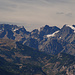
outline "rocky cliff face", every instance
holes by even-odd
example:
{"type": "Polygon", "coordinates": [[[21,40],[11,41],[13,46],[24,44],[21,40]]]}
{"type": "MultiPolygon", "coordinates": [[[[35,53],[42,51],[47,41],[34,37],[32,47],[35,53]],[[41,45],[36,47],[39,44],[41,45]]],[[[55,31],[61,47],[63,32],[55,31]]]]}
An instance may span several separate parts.
{"type": "Polygon", "coordinates": [[[32,30],[34,31],[29,32],[23,27],[22,27],[15,25],[4,24],[0,24],[0,73],[4,74],[3,71],[9,75],[11,74],[14,75],[26,75],[24,74],[33,75],[38,75],[36,74],[45,75],[75,75],[75,25],[64,25],[60,30],[59,28],[55,26],[51,27],[47,25],[44,25],[46,26],[40,28],[40,30],[36,29],[32,30]],[[30,48],[31,47],[33,48],[30,48]],[[39,50],[36,50],[37,49],[39,50]],[[68,54],[65,54],[66,53],[68,54]],[[11,65],[8,65],[9,64],[11,65]]]}
{"type": "Polygon", "coordinates": [[[22,37],[23,39],[24,35],[26,35],[31,34],[27,31],[26,30],[23,26],[19,26],[19,27],[16,25],[3,24],[0,24],[0,38],[4,38],[7,39],[5,38],[16,40],[16,41],[21,40],[22,37]]]}
{"type": "Polygon", "coordinates": [[[44,25],[46,26],[40,28],[40,30],[36,29],[34,29],[34,30],[30,32],[26,31],[26,29],[22,26],[23,27],[15,25],[4,24],[0,24],[0,38],[8,39],[12,39],[16,41],[18,41],[22,43],[23,43],[23,44],[28,46],[39,50],[50,54],[57,54],[61,52],[63,52],[73,55],[75,55],[75,46],[74,48],[75,44],[75,25],[64,25],[60,30],[59,28],[55,26],[51,27],[47,25],[44,25]]]}
{"type": "Polygon", "coordinates": [[[59,33],[56,35],[57,37],[62,39],[71,43],[73,42],[74,44],[75,36],[75,28],[72,24],[72,26],[68,25],[64,25],[61,29],[59,33]]]}

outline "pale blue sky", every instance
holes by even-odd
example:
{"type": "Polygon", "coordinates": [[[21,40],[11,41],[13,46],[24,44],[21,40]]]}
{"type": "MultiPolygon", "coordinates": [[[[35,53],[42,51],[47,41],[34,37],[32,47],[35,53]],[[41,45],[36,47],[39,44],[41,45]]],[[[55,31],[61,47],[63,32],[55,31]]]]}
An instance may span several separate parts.
{"type": "Polygon", "coordinates": [[[69,25],[75,24],[75,0],[0,0],[0,23],[4,23],[15,24],[25,26],[26,29],[31,31],[32,30],[36,28],[39,28],[47,24],[51,26],[55,26],[55,25],[59,27],[61,27],[65,24],[71,24],[69,25]]]}

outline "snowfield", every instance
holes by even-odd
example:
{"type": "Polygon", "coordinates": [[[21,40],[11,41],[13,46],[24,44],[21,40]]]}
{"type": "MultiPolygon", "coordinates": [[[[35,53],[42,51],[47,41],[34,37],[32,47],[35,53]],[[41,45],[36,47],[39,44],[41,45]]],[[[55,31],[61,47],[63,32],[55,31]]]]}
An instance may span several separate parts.
{"type": "Polygon", "coordinates": [[[60,32],[58,31],[57,31],[52,34],[48,34],[47,37],[54,37],[56,33],[60,32]]]}

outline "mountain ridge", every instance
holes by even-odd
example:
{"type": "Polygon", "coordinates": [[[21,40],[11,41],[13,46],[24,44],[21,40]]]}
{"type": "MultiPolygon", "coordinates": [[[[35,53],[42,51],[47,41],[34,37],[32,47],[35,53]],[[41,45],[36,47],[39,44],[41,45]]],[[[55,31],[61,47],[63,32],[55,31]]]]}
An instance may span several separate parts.
{"type": "Polygon", "coordinates": [[[23,44],[28,46],[39,50],[40,51],[41,51],[51,54],[57,54],[61,52],[64,52],[75,56],[75,47],[74,49],[75,41],[75,35],[74,31],[75,25],[69,26],[71,25],[64,25],[61,29],[55,26],[50,27],[49,25],[45,25],[45,26],[40,28],[40,30],[36,29],[32,30],[34,31],[29,32],[22,26],[23,27],[15,25],[4,24],[0,24],[0,38],[8,39],[12,39],[13,40],[18,41],[23,44]],[[55,40],[57,41],[54,41],[55,40]]]}
{"type": "Polygon", "coordinates": [[[2,75],[6,73],[6,74],[11,75],[9,74],[16,75],[38,75],[36,74],[43,75],[75,75],[75,36],[74,29],[75,25],[70,26],[68,25],[64,25],[61,29],[55,26],[51,27],[47,25],[44,25],[46,26],[40,28],[40,30],[36,29],[32,30],[34,31],[29,32],[23,27],[19,26],[19,28],[17,25],[1,24],[0,33],[0,65],[0,74],[2,75]],[[4,71],[5,73],[2,72],[4,71]]]}

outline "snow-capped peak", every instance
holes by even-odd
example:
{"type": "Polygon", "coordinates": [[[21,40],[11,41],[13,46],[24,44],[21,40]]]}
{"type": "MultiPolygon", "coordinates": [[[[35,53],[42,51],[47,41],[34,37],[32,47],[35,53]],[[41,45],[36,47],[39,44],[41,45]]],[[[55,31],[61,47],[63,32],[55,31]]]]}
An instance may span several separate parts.
{"type": "Polygon", "coordinates": [[[74,34],[75,32],[75,27],[72,25],[65,25],[67,26],[74,30],[74,34]]]}
{"type": "Polygon", "coordinates": [[[47,37],[54,37],[56,33],[60,32],[58,31],[57,31],[52,34],[48,34],[47,37]]]}

